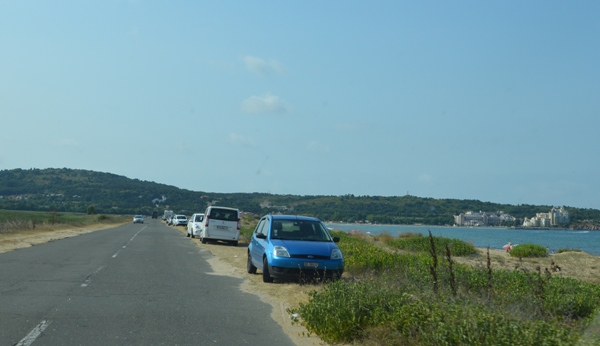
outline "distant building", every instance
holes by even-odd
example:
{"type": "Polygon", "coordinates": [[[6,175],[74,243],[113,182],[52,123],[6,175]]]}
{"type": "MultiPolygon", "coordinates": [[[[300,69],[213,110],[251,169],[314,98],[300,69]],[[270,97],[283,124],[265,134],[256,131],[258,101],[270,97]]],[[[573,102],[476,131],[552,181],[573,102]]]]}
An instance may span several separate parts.
{"type": "Polygon", "coordinates": [[[570,221],[569,214],[564,207],[554,207],[547,213],[537,213],[535,217],[529,218],[525,218],[523,223],[523,227],[544,227],[557,226],[563,224],[568,224],[570,221]]]}
{"type": "Polygon", "coordinates": [[[514,222],[516,218],[508,214],[506,214],[502,211],[492,212],[485,212],[481,211],[477,212],[467,211],[466,213],[462,213],[454,216],[455,224],[461,226],[471,226],[475,227],[486,226],[499,226],[506,222],[514,222]]]}

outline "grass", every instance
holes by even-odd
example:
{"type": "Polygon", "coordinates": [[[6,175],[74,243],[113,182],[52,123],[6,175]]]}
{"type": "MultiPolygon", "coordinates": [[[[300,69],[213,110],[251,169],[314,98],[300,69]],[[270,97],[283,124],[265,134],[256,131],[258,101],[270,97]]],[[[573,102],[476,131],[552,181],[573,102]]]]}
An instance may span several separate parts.
{"type": "Polygon", "coordinates": [[[0,210],[0,234],[8,234],[16,232],[31,231],[36,231],[53,229],[57,227],[82,227],[98,223],[106,224],[124,222],[129,216],[117,215],[90,215],[82,213],[68,213],[48,212],[26,211],[0,210]]]}
{"type": "MultiPolygon", "coordinates": [[[[579,341],[596,340],[600,302],[600,286],[570,278],[555,275],[551,269],[538,266],[533,270],[526,270],[523,266],[510,270],[492,268],[489,251],[486,266],[474,267],[460,264],[455,261],[455,256],[472,256],[471,245],[455,240],[436,237],[404,236],[392,239],[386,236],[371,240],[342,233],[339,245],[344,253],[348,274],[343,279],[326,285],[311,293],[309,301],[289,310],[308,331],[316,334],[329,343],[350,343],[382,345],[576,345],[579,341]]],[[[521,258],[547,256],[545,249],[542,255],[539,246],[521,246],[521,258]]]]}

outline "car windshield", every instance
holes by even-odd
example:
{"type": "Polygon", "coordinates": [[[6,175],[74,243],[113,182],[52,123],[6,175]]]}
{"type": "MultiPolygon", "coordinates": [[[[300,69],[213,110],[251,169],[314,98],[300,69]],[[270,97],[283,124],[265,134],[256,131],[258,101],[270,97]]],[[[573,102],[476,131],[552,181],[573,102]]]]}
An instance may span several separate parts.
{"type": "Polygon", "coordinates": [[[271,239],[292,240],[321,241],[332,241],[331,237],[329,233],[322,224],[321,222],[300,220],[274,220],[272,224],[271,239]]]}

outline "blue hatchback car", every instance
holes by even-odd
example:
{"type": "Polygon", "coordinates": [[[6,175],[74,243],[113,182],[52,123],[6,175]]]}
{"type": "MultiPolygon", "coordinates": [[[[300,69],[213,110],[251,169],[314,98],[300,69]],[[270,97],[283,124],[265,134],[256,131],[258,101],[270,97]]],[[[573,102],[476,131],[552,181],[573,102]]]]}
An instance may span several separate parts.
{"type": "Polygon", "coordinates": [[[341,252],[336,243],[340,238],[332,237],[328,230],[319,219],[305,216],[283,215],[265,215],[258,223],[253,233],[252,238],[248,247],[247,272],[251,274],[256,273],[257,268],[262,269],[263,282],[271,282],[275,279],[303,279],[322,278],[335,279],[340,277],[344,270],[344,260],[341,252]]]}

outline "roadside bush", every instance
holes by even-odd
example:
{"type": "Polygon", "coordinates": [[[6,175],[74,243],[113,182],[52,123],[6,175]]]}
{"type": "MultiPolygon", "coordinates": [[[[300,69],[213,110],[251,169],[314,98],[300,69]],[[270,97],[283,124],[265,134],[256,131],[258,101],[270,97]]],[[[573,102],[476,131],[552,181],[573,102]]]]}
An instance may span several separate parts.
{"type": "Polygon", "coordinates": [[[332,235],[340,237],[340,241],[338,244],[344,256],[345,268],[350,272],[358,273],[365,270],[380,271],[393,265],[395,261],[395,256],[391,253],[384,250],[374,245],[357,238],[348,235],[342,232],[333,232],[332,235]]]}
{"type": "Polygon", "coordinates": [[[468,267],[454,263],[449,256],[433,256],[425,250],[410,254],[394,254],[361,239],[342,234],[341,246],[347,263],[369,275],[346,277],[310,294],[309,302],[289,311],[300,316],[297,321],[329,343],[354,343],[402,345],[576,345],[581,333],[600,307],[600,286],[562,277],[555,277],[548,271],[538,267],[536,271],[528,271],[521,268],[513,271],[468,267]]]}
{"type": "Polygon", "coordinates": [[[101,222],[106,221],[110,219],[107,215],[105,215],[101,214],[103,215],[98,215],[96,219],[97,219],[98,222],[101,222]]]}
{"type": "Polygon", "coordinates": [[[522,258],[543,257],[547,257],[548,253],[548,249],[540,245],[533,244],[527,243],[528,244],[523,244],[516,246],[508,252],[511,257],[522,258]]]}
{"type": "Polygon", "coordinates": [[[443,296],[437,298],[428,290],[417,290],[401,285],[390,276],[384,276],[374,280],[356,282],[338,281],[327,286],[323,290],[311,293],[309,302],[289,311],[302,317],[297,321],[305,326],[309,332],[317,334],[325,341],[331,343],[341,343],[358,342],[367,340],[376,344],[403,345],[539,345],[542,339],[546,345],[567,345],[574,344],[579,336],[576,325],[560,323],[560,319],[552,318],[543,319],[529,318],[523,319],[521,315],[513,313],[507,306],[486,304],[467,296],[454,299],[449,299],[443,296]]]}
{"type": "Polygon", "coordinates": [[[565,248],[561,248],[557,250],[556,253],[575,252],[581,252],[583,251],[579,249],[565,248]]]}
{"type": "MultiPolygon", "coordinates": [[[[436,250],[438,254],[442,256],[445,255],[445,248],[447,244],[449,246],[452,256],[466,256],[478,253],[473,245],[457,239],[452,239],[441,237],[433,237],[436,250]]],[[[418,236],[416,237],[405,237],[392,240],[387,243],[390,246],[397,249],[419,252],[429,252],[431,248],[429,237],[418,236]]]]}

